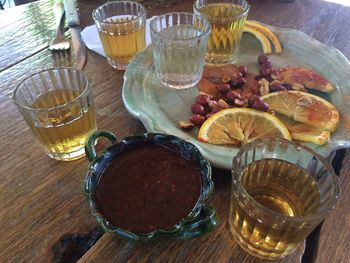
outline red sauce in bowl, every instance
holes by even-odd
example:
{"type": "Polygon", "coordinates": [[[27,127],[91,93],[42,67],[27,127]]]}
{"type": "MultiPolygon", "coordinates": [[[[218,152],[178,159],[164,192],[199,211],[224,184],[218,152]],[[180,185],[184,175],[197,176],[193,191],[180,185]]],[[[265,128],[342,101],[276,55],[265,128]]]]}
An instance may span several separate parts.
{"type": "Polygon", "coordinates": [[[136,233],[147,233],[157,229],[169,229],[179,222],[181,219],[186,218],[193,209],[200,195],[201,189],[201,177],[199,168],[192,162],[182,157],[180,153],[158,145],[146,145],[126,151],[113,160],[103,173],[100,178],[96,188],[96,194],[97,204],[100,212],[114,227],[118,227],[136,233]]]}

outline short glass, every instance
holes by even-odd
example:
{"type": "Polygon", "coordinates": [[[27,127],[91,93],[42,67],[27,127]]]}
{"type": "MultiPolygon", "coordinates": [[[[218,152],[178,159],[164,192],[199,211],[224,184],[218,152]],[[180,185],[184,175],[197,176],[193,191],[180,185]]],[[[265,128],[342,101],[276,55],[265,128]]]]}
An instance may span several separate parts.
{"type": "Polygon", "coordinates": [[[181,89],[189,88],[195,86],[199,81],[201,77],[204,65],[204,61],[208,39],[210,32],[210,25],[205,18],[189,13],[170,13],[159,16],[152,20],[150,24],[154,58],[155,68],[157,76],[162,83],[170,88],[181,89]]]}
{"type": "Polygon", "coordinates": [[[211,34],[209,39],[205,62],[213,64],[221,64],[232,63],[237,59],[238,51],[243,31],[244,26],[250,7],[247,1],[243,0],[196,0],[193,7],[195,13],[203,16],[207,18],[211,24],[212,28],[211,34]]]}
{"type": "Polygon", "coordinates": [[[82,71],[70,68],[53,68],[36,73],[23,80],[16,88],[14,92],[13,99],[23,117],[36,137],[41,143],[44,149],[50,157],[59,160],[68,161],[80,158],[85,155],[84,147],[85,141],[96,128],[95,112],[93,102],[90,85],[87,78],[82,71]]]}
{"type": "Polygon", "coordinates": [[[229,220],[230,228],[234,238],[243,249],[252,255],[260,258],[272,260],[281,258],[291,253],[298,245],[302,244],[308,234],[317,227],[335,205],[340,193],[338,179],[329,163],[314,151],[298,143],[284,140],[258,142],[242,146],[237,155],[233,160],[232,175],[232,188],[229,220]]]}
{"type": "Polygon", "coordinates": [[[137,52],[142,51],[146,46],[145,32],[146,16],[146,11],[143,5],[130,1],[116,1],[114,2],[108,2],[94,10],[92,14],[94,20],[99,33],[99,36],[101,40],[108,63],[113,67],[120,70],[125,70],[128,64],[137,52]]]}

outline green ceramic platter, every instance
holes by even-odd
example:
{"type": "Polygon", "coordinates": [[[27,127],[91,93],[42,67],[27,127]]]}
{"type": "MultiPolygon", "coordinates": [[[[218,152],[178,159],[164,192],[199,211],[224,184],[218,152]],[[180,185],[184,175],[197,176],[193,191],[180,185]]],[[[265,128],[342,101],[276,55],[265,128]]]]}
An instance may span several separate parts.
{"type": "MultiPolygon", "coordinates": [[[[185,131],[178,127],[178,122],[182,120],[188,120],[191,115],[190,106],[199,92],[196,87],[185,90],[172,90],[159,83],[155,74],[153,60],[152,45],[138,55],[137,54],[126,70],[123,91],[123,101],[128,111],[142,122],[148,132],[160,132],[177,136],[192,143],[198,147],[204,157],[215,167],[230,169],[233,157],[238,153],[238,147],[222,145],[213,145],[200,142],[196,139],[198,132],[197,128],[190,131],[185,131]]],[[[330,142],[323,146],[319,146],[309,143],[304,143],[326,158],[333,150],[350,146],[350,63],[337,49],[328,46],[299,31],[268,26],[281,40],[284,50],[283,54],[270,56],[274,67],[299,66],[313,69],[325,76],[337,89],[330,94],[316,93],[335,105],[340,113],[340,123],[338,128],[331,136],[330,142]]],[[[237,65],[246,65],[251,73],[258,74],[257,56],[263,53],[260,44],[252,35],[245,33],[242,39],[237,65]]]]}

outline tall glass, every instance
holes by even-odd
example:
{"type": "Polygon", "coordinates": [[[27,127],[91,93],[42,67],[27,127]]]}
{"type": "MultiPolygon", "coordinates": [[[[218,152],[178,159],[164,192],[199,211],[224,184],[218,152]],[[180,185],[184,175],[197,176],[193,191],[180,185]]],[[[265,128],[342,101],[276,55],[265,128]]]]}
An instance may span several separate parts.
{"type": "Polygon", "coordinates": [[[229,222],[231,231],[238,244],[245,250],[254,256],[264,259],[279,259],[291,253],[298,245],[302,244],[308,234],[322,221],[335,205],[340,191],[337,177],[329,163],[311,149],[294,142],[283,140],[266,141],[243,145],[233,161],[232,170],[232,189],[229,222]]]}
{"type": "Polygon", "coordinates": [[[196,0],[193,7],[194,9],[194,13],[199,14],[207,18],[211,24],[212,30],[208,44],[208,49],[206,55],[206,63],[221,64],[231,63],[236,60],[244,26],[250,7],[250,6],[246,0],[196,0]]]}
{"type": "Polygon", "coordinates": [[[159,16],[152,20],[150,24],[154,58],[155,68],[156,73],[160,81],[165,85],[171,88],[182,89],[193,87],[199,82],[203,71],[204,61],[210,30],[210,25],[205,18],[189,13],[170,13],[159,16]]]}
{"type": "Polygon", "coordinates": [[[21,82],[16,88],[14,92],[13,99],[24,119],[27,123],[35,136],[41,143],[44,149],[50,157],[59,160],[68,161],[80,158],[85,155],[84,147],[85,141],[96,128],[95,114],[90,85],[87,78],[82,71],[70,68],[54,68],[39,72],[28,77],[21,82]]]}
{"type": "Polygon", "coordinates": [[[113,67],[120,70],[125,70],[128,64],[137,52],[142,51],[146,46],[145,32],[146,16],[146,11],[143,5],[130,1],[116,1],[112,2],[108,2],[94,10],[92,15],[99,33],[99,36],[101,40],[108,63],[113,67]]]}

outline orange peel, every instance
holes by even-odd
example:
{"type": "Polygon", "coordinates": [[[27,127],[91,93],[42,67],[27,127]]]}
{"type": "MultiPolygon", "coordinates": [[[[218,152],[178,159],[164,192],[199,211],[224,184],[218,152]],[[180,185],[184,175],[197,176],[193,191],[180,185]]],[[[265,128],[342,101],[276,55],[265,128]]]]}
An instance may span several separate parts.
{"type": "Polygon", "coordinates": [[[270,29],[255,21],[246,21],[245,24],[245,26],[257,29],[258,30],[264,34],[271,42],[274,47],[274,50],[276,54],[279,54],[283,52],[283,49],[281,44],[278,38],[270,29]]]}

